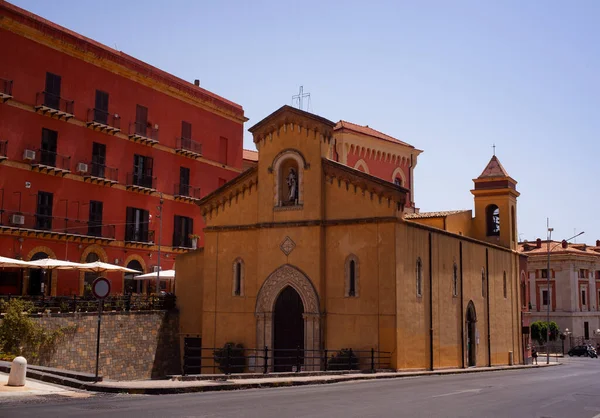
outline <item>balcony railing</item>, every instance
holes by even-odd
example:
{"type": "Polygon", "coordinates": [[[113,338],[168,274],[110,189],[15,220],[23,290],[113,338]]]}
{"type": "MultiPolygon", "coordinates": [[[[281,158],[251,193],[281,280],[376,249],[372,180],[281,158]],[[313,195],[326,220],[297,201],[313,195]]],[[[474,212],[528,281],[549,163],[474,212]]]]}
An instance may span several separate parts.
{"type": "Polygon", "coordinates": [[[115,238],[115,225],[104,225],[93,222],[64,217],[47,215],[39,213],[31,213],[9,210],[4,210],[0,215],[0,225],[4,227],[51,232],[62,233],[72,235],[84,236],[111,239],[115,238]]]}
{"type": "Polygon", "coordinates": [[[11,80],[4,79],[0,78],[0,101],[4,102],[12,98],[13,81],[11,80]]]}
{"type": "Polygon", "coordinates": [[[0,141],[0,160],[3,159],[7,158],[7,153],[8,141],[4,140],[6,141],[0,141]]]}
{"type": "Polygon", "coordinates": [[[202,156],[202,144],[188,138],[177,138],[176,150],[178,153],[190,156],[202,156]]]}
{"type": "Polygon", "coordinates": [[[132,225],[129,225],[126,227],[124,240],[127,242],[146,243],[150,244],[154,242],[154,230],[148,230],[140,228],[136,228],[132,225]]]}
{"type": "Polygon", "coordinates": [[[93,108],[88,110],[87,121],[88,128],[89,127],[110,133],[115,133],[120,131],[121,123],[121,118],[116,114],[112,114],[103,110],[93,108]]]}
{"type": "Polygon", "coordinates": [[[127,179],[126,186],[131,187],[138,188],[142,188],[152,190],[156,189],[156,177],[149,176],[145,175],[141,175],[135,172],[127,173],[127,179]]]}
{"type": "Polygon", "coordinates": [[[61,97],[44,91],[45,92],[38,92],[36,96],[36,109],[51,116],[63,117],[67,119],[73,117],[74,113],[74,101],[67,99],[61,97]]]}
{"type": "Polygon", "coordinates": [[[180,197],[184,198],[197,199],[199,200],[201,197],[201,193],[200,188],[191,186],[186,184],[175,184],[174,187],[174,193],[173,193],[175,197],[180,197]]]}
{"type": "Polygon", "coordinates": [[[179,234],[175,234],[173,238],[173,247],[180,248],[192,248],[192,241],[188,234],[183,235],[179,234]]]}
{"type": "Polygon", "coordinates": [[[50,151],[42,149],[36,149],[35,152],[35,158],[31,161],[32,166],[45,169],[52,168],[58,171],[66,172],[70,172],[70,156],[61,155],[55,152],[50,151]]]}
{"type": "Polygon", "coordinates": [[[158,143],[158,129],[143,123],[137,122],[130,122],[129,127],[129,138],[135,141],[139,141],[151,145],[158,143]]]}
{"type": "Polygon", "coordinates": [[[83,173],[83,177],[93,177],[93,178],[106,180],[107,182],[114,183],[118,183],[118,168],[111,167],[101,164],[93,162],[86,162],[87,168],[87,172],[83,173]]]}

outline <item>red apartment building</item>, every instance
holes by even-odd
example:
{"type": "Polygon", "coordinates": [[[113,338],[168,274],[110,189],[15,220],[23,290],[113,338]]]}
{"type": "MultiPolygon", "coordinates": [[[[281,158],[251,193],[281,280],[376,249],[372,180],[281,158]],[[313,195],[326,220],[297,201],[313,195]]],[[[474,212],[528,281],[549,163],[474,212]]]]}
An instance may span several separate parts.
{"type": "MultiPolygon", "coordinates": [[[[148,272],[156,268],[159,238],[161,245],[161,268],[172,268],[177,254],[193,246],[191,234],[199,234],[198,245],[202,245],[203,222],[194,202],[242,172],[243,108],[200,87],[198,82],[189,83],[118,51],[114,50],[0,0],[0,44],[2,48],[0,63],[0,255],[28,260],[50,257],[80,262],[100,260],[148,272]]],[[[0,294],[81,295],[96,276],[72,271],[53,272],[0,270],[0,294]]],[[[115,294],[140,290],[132,276],[108,274],[115,294]]]]}

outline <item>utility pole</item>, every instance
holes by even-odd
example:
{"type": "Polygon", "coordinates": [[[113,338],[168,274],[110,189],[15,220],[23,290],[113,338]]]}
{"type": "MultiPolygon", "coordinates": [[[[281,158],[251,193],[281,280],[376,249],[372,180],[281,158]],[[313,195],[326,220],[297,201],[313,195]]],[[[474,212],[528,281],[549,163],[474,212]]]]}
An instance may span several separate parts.
{"type": "Polygon", "coordinates": [[[157,265],[156,288],[156,294],[158,295],[160,291],[160,279],[161,259],[162,227],[163,215],[162,217],[163,211],[163,205],[164,201],[162,191],[159,195],[160,197],[158,209],[159,226],[158,241],[158,258],[157,265]]]}

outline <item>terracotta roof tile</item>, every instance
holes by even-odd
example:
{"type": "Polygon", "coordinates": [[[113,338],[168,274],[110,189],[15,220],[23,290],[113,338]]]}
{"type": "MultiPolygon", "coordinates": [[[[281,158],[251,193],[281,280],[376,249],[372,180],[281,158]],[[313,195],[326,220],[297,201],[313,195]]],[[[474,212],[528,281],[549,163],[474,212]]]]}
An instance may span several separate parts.
{"type": "Polygon", "coordinates": [[[501,177],[510,177],[496,156],[494,155],[491,159],[486,167],[478,178],[501,177]]]}
{"type": "MultiPolygon", "coordinates": [[[[569,243],[566,248],[562,248],[561,242],[555,241],[550,241],[550,249],[552,254],[568,254],[577,255],[600,256],[600,247],[597,247],[584,244],[577,244],[569,243]]],[[[541,244],[541,248],[537,248],[536,241],[519,243],[518,251],[528,255],[545,255],[548,251],[547,240],[542,240],[541,244]]]]}
{"type": "Polygon", "coordinates": [[[470,210],[452,210],[450,211],[425,212],[406,214],[404,219],[416,219],[431,218],[444,217],[452,215],[461,213],[470,212],[470,210]]]}
{"type": "Polygon", "coordinates": [[[369,127],[368,125],[364,126],[341,120],[334,126],[334,131],[339,130],[345,129],[349,130],[366,135],[379,139],[403,145],[414,148],[414,146],[385,134],[381,132],[369,127]]]}
{"type": "Polygon", "coordinates": [[[246,160],[257,162],[258,160],[258,151],[243,149],[243,159],[246,160]]]}

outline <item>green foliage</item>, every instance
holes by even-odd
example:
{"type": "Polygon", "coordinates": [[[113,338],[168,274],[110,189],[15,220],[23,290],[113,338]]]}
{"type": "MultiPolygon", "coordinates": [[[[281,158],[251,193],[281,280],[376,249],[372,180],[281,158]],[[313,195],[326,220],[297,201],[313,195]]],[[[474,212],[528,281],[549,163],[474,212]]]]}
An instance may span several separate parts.
{"type": "Polygon", "coordinates": [[[41,352],[47,352],[53,349],[58,339],[63,336],[65,332],[71,330],[71,327],[63,327],[50,331],[46,330],[28,315],[33,309],[33,303],[16,298],[7,302],[1,301],[2,309],[5,313],[0,326],[0,351],[4,353],[11,353],[15,355],[24,355],[35,360],[41,352]]]}
{"type": "MultiPolygon", "coordinates": [[[[531,333],[531,339],[537,341],[541,346],[546,342],[546,337],[547,322],[543,321],[537,321],[530,324],[531,333]]],[[[549,341],[555,341],[559,335],[559,327],[554,321],[550,321],[550,330],[549,341]]]]}
{"type": "Polygon", "coordinates": [[[245,369],[246,361],[244,349],[243,345],[230,342],[228,342],[221,348],[214,350],[213,355],[214,355],[214,359],[222,373],[243,373],[245,369]]]}
{"type": "Polygon", "coordinates": [[[331,357],[328,361],[327,370],[358,370],[358,359],[351,349],[347,349],[343,348],[338,352],[331,357]]]}

